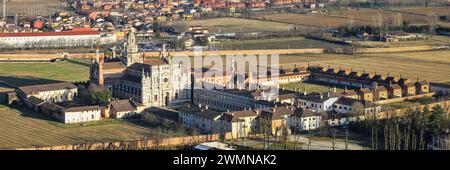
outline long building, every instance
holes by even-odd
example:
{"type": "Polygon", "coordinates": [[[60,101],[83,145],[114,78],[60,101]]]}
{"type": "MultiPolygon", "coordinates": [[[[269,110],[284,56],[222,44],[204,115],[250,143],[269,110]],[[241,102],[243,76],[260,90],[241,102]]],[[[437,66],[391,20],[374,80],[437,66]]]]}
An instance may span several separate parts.
{"type": "Polygon", "coordinates": [[[110,44],[116,42],[116,38],[115,35],[102,34],[101,32],[93,30],[89,28],[77,28],[70,31],[52,32],[31,32],[9,33],[0,33],[0,48],[13,49],[24,49],[47,48],[76,47],[86,47],[100,45],[110,44]]]}

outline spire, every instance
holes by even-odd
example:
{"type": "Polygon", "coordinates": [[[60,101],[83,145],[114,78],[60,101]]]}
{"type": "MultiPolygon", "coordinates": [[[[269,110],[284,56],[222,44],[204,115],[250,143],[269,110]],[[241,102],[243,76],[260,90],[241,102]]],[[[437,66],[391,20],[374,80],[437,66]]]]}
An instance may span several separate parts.
{"type": "Polygon", "coordinates": [[[99,57],[100,59],[99,53],[99,49],[97,45],[96,54],[96,60],[97,64],[100,60],[99,57]]]}

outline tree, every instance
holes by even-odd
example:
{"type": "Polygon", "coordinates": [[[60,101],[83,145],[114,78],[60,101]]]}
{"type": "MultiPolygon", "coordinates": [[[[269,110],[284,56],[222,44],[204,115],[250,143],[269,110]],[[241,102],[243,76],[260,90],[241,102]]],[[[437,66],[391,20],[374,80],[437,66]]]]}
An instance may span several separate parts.
{"type": "Polygon", "coordinates": [[[173,24],[172,27],[173,27],[175,32],[179,33],[186,32],[188,30],[188,26],[184,23],[180,22],[177,22],[173,24]]]}
{"type": "Polygon", "coordinates": [[[442,129],[442,126],[444,122],[444,114],[445,112],[443,108],[439,105],[438,105],[433,108],[433,109],[430,116],[428,126],[428,132],[430,136],[430,139],[434,141],[438,141],[440,136],[440,133],[442,129]]]}
{"type": "Polygon", "coordinates": [[[100,87],[96,86],[91,86],[89,90],[90,96],[90,103],[94,105],[104,105],[108,104],[110,100],[112,97],[112,95],[110,91],[100,87]]]}

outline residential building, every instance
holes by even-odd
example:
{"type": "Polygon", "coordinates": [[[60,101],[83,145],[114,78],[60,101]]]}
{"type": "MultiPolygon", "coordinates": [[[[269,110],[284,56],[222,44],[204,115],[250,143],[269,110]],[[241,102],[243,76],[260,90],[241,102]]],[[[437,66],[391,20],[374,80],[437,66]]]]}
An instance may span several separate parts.
{"type": "Polygon", "coordinates": [[[42,100],[49,102],[58,103],[62,102],[73,101],[77,96],[78,92],[78,88],[74,84],[67,82],[63,82],[59,83],[45,84],[40,85],[22,86],[17,88],[17,94],[20,100],[25,101],[29,98],[33,96],[42,100]]]}

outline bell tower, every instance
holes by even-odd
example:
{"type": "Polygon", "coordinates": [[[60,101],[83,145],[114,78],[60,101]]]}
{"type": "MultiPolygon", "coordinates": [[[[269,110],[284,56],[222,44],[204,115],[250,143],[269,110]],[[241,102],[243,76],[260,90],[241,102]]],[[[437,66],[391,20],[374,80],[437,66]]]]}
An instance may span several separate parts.
{"type": "Polygon", "coordinates": [[[131,28],[131,29],[127,37],[126,48],[124,59],[124,62],[127,67],[133,64],[134,63],[143,63],[143,55],[139,50],[136,40],[135,32],[135,28],[131,28]]]}
{"type": "Polygon", "coordinates": [[[104,61],[103,56],[100,55],[98,47],[97,49],[95,59],[96,60],[92,60],[92,63],[90,67],[90,82],[94,84],[99,86],[103,86],[104,85],[103,68],[103,63],[104,61]]]}

